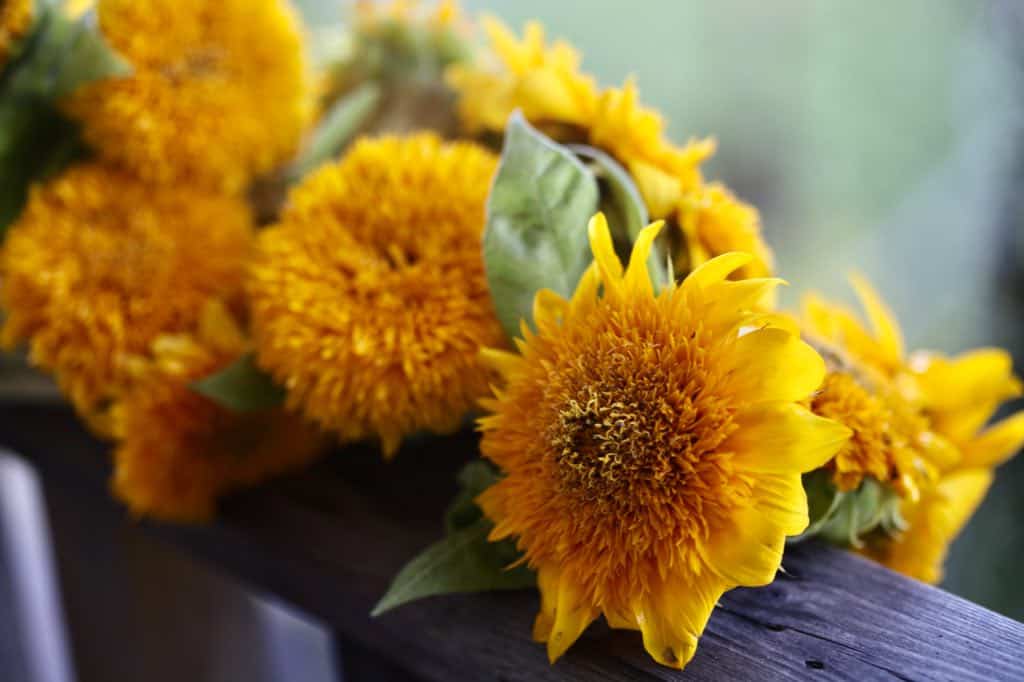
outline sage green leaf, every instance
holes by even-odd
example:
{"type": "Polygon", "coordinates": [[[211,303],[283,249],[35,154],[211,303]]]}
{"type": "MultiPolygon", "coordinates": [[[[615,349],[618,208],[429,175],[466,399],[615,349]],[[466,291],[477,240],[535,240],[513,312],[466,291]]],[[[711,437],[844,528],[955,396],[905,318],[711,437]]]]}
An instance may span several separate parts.
{"type": "Polygon", "coordinates": [[[285,390],[275,384],[269,375],[257,367],[252,354],[246,354],[222,370],[192,384],[192,389],[228,409],[237,412],[249,412],[270,409],[282,405],[285,397],[285,390]]]}
{"type": "Polygon", "coordinates": [[[837,512],[845,495],[832,484],[830,471],[819,469],[803,475],[802,480],[808,502],[809,526],[802,534],[791,539],[790,542],[799,542],[818,535],[837,512]]]}
{"type": "Polygon", "coordinates": [[[448,508],[445,515],[445,524],[447,532],[451,533],[460,530],[473,524],[482,517],[482,511],[474,500],[486,489],[500,480],[500,475],[492,465],[482,459],[473,461],[465,465],[458,475],[458,481],[460,485],[460,491],[448,508]]]}
{"type": "Polygon", "coordinates": [[[518,110],[509,118],[501,160],[488,200],[486,226],[483,238],[483,254],[488,282],[499,319],[509,337],[519,336],[520,320],[532,321],[532,303],[537,289],[548,288],[565,297],[571,295],[591,259],[587,233],[588,221],[598,209],[599,193],[596,177],[567,148],[552,141],[530,126],[518,110]]]}
{"type": "Polygon", "coordinates": [[[536,585],[535,574],[524,566],[509,567],[515,556],[510,556],[508,544],[488,542],[487,537],[494,526],[482,517],[469,526],[449,534],[442,540],[430,546],[405,566],[397,575],[386,593],[373,609],[372,615],[376,616],[414,600],[436,595],[531,588],[536,585]]]}
{"type": "Polygon", "coordinates": [[[319,123],[305,149],[292,165],[289,176],[292,181],[296,181],[321,164],[336,157],[344,147],[358,132],[379,104],[381,94],[379,86],[371,81],[360,86],[337,101],[319,123]]]}
{"type": "Polygon", "coordinates": [[[864,538],[871,533],[882,532],[891,535],[901,531],[906,527],[900,512],[901,497],[890,487],[870,478],[865,478],[856,490],[844,493],[838,493],[834,506],[824,521],[815,530],[823,538],[838,545],[858,547],[862,546],[864,538]]]}
{"type": "Polygon", "coordinates": [[[61,42],[64,55],[54,81],[52,95],[58,98],[71,93],[81,85],[97,80],[128,75],[132,70],[130,64],[111,48],[99,30],[93,13],[88,13],[76,21],[69,20],[60,13],[55,11],[58,16],[56,24],[66,23],[66,38],[61,42]]]}
{"type": "MultiPolygon", "coordinates": [[[[607,217],[617,253],[622,261],[627,264],[634,243],[641,230],[650,222],[646,206],[631,176],[613,157],[598,149],[585,145],[568,145],[569,149],[586,162],[598,180],[600,193],[599,208],[607,217]]],[[[653,286],[657,292],[670,281],[666,264],[668,260],[668,250],[665,245],[666,235],[662,234],[653,244],[648,261],[648,266],[653,286]]]]}

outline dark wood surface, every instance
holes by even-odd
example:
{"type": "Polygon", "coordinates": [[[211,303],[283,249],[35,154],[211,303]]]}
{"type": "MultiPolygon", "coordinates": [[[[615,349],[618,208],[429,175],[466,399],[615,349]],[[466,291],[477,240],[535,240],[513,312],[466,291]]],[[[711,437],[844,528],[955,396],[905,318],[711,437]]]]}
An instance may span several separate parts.
{"type": "MultiPolygon", "coordinates": [[[[243,582],[292,603],[325,621],[341,636],[425,680],[802,680],[807,679],[1024,680],[1024,626],[942,591],[908,580],[845,552],[814,545],[789,548],[784,563],[787,572],[765,589],[737,589],[726,595],[712,617],[695,658],[683,673],[659,667],[645,656],[638,633],[614,631],[596,623],[556,666],[548,666],[543,647],[529,641],[530,626],[538,605],[537,593],[528,591],[432,598],[372,619],[367,615],[398,567],[440,536],[442,509],[455,491],[454,472],[475,452],[475,435],[468,433],[409,445],[393,463],[384,463],[369,449],[353,448],[339,452],[307,472],[228,499],[217,523],[206,527],[179,527],[145,523],[151,533],[206,559],[243,582]]],[[[119,523],[125,514],[107,495],[106,445],[92,440],[63,408],[34,405],[0,407],[0,443],[35,462],[51,489],[97,509],[119,523]]]]}

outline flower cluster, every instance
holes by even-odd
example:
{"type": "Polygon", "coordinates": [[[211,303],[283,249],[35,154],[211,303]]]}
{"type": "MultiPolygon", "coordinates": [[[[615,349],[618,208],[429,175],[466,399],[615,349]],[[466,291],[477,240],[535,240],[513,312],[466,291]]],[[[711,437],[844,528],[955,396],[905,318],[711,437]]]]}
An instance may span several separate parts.
{"type": "MultiPolygon", "coordinates": [[[[97,24],[77,24],[101,68],[68,76],[70,92],[54,92],[47,113],[75,122],[49,152],[59,163],[23,180],[28,189],[0,249],[0,341],[49,374],[86,424],[113,444],[113,492],[134,514],[181,522],[209,520],[221,495],[311,463],[329,443],[373,442],[390,459],[411,435],[447,433],[477,422],[480,447],[442,548],[466,563],[441,579],[393,586],[405,601],[425,585],[519,587],[524,575],[542,596],[533,634],[555,662],[599,616],[614,628],[637,630],[654,660],[679,669],[691,660],[719,598],[731,588],[772,583],[788,542],[821,536],[923,581],[939,581],[947,548],[984,498],[996,468],[1024,444],[1024,413],[988,425],[1002,403],[1022,393],[1007,352],[987,348],[955,356],[905,351],[899,325],[870,284],[853,278],[867,318],[811,295],[798,316],[775,308],[773,262],[756,209],[701,172],[713,141],[672,142],[659,113],[640,104],[635,81],[604,89],[582,71],[579,52],[530,23],[521,39],[495,20],[484,19],[485,44],[469,49],[468,21],[447,1],[433,11],[399,0],[383,7],[362,3],[343,41],[353,49],[312,68],[297,15],[285,0],[97,0],[97,24]]],[[[32,36],[34,3],[13,1],[0,8],[0,70],[16,43],[32,36]]],[[[49,58],[28,49],[8,66],[23,80],[49,58]]]]}

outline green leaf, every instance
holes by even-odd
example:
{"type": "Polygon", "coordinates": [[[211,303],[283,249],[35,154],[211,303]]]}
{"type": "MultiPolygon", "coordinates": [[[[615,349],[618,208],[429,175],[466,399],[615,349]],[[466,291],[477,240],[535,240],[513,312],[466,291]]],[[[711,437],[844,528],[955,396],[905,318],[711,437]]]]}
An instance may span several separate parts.
{"type": "Polygon", "coordinates": [[[77,126],[63,116],[57,106],[57,100],[87,81],[128,73],[129,66],[108,47],[89,15],[73,21],[53,6],[43,6],[32,32],[23,45],[23,50],[0,76],[0,235],[20,214],[30,185],[57,172],[74,160],[85,156],[86,149],[79,136],[77,126]]]}
{"type": "Polygon", "coordinates": [[[791,542],[798,542],[818,535],[837,512],[844,496],[833,484],[831,472],[823,469],[819,469],[803,475],[802,482],[807,496],[809,517],[809,527],[800,535],[791,539],[791,542]]]}
{"type": "MultiPolygon", "coordinates": [[[[816,533],[828,541],[844,546],[861,547],[865,536],[877,532],[892,534],[900,532],[905,526],[899,511],[902,498],[890,487],[870,478],[865,478],[856,490],[844,493],[837,493],[832,508],[827,515],[814,529],[816,533]]],[[[807,536],[811,533],[810,529],[801,537],[807,536]]],[[[812,500],[809,493],[809,505],[812,500]]]]}
{"type": "Polygon", "coordinates": [[[226,408],[236,412],[246,412],[266,410],[283,405],[286,391],[273,382],[270,376],[257,367],[252,354],[246,354],[222,370],[192,384],[192,389],[226,408]]]}
{"type": "Polygon", "coordinates": [[[111,48],[98,29],[93,13],[88,13],[75,22],[67,19],[58,13],[59,17],[55,23],[67,25],[65,38],[60,48],[63,52],[63,58],[54,80],[52,96],[59,97],[69,94],[82,85],[95,80],[128,75],[132,70],[130,64],[111,48]]]}
{"type": "MultiPolygon", "coordinates": [[[[598,149],[585,145],[568,145],[569,149],[586,162],[598,180],[600,192],[600,209],[607,217],[617,252],[624,263],[628,261],[632,246],[640,232],[650,222],[646,206],[631,176],[613,157],[598,149]]],[[[668,251],[665,247],[665,235],[661,235],[653,246],[648,261],[652,283],[657,292],[670,281],[666,264],[668,260],[668,251]]]]}
{"type": "Polygon", "coordinates": [[[337,156],[344,147],[360,129],[377,107],[381,96],[380,88],[371,81],[360,86],[337,101],[316,128],[308,145],[292,166],[289,176],[292,181],[296,181],[321,164],[337,156]]]}
{"type": "Polygon", "coordinates": [[[486,489],[501,479],[494,466],[483,460],[475,460],[465,465],[458,475],[458,480],[461,487],[460,491],[448,508],[445,515],[445,523],[447,532],[451,533],[460,530],[473,524],[482,517],[482,511],[474,500],[486,489]]]}
{"type": "Polygon", "coordinates": [[[466,528],[451,533],[442,540],[430,546],[410,562],[398,573],[387,592],[374,608],[371,615],[377,616],[411,601],[431,596],[456,593],[467,593],[494,590],[526,589],[536,585],[535,574],[524,566],[507,567],[515,557],[508,556],[507,545],[488,542],[487,537],[493,525],[482,517],[466,528]]]}
{"type": "Polygon", "coordinates": [[[596,177],[565,147],[557,144],[531,127],[518,110],[511,116],[505,132],[505,141],[500,164],[488,198],[486,226],[483,239],[483,252],[488,281],[499,319],[510,337],[519,336],[520,320],[532,321],[533,297],[538,289],[549,288],[563,296],[570,296],[591,259],[588,246],[587,223],[598,209],[599,193],[596,177]]]}

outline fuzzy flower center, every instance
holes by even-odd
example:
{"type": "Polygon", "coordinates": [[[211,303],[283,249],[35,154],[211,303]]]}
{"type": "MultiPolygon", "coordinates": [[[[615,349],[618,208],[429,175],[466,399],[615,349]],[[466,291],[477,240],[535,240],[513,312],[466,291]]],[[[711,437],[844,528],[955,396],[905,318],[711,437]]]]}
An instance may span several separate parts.
{"type": "Polygon", "coordinates": [[[715,375],[703,366],[701,349],[687,339],[676,348],[652,340],[621,338],[589,357],[576,360],[556,389],[556,414],[548,431],[549,456],[553,459],[560,492],[601,516],[624,518],[644,516],[663,504],[674,506],[675,513],[699,517],[708,497],[727,504],[734,497],[723,489],[734,485],[730,459],[717,450],[735,428],[733,408],[714,394],[715,375]]]}

